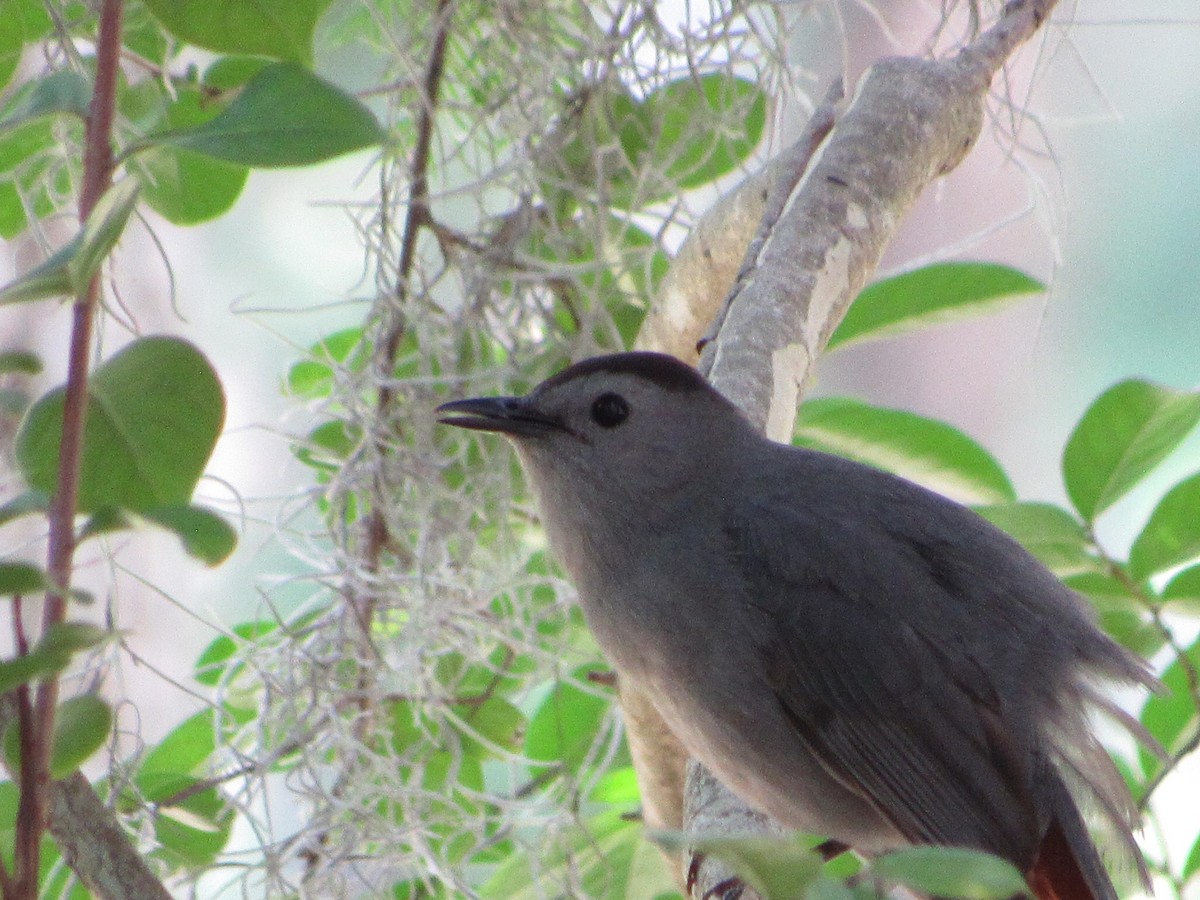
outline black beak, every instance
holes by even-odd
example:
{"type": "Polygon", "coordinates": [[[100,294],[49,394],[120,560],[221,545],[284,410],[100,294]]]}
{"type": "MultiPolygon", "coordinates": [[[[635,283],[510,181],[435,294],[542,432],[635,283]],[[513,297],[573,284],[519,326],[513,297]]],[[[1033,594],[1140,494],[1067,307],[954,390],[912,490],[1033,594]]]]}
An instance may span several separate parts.
{"type": "Polygon", "coordinates": [[[540,435],[552,430],[562,430],[561,422],[538,411],[526,398],[510,397],[486,397],[454,401],[438,406],[436,412],[441,423],[476,430],[497,432],[517,436],[540,435]]]}

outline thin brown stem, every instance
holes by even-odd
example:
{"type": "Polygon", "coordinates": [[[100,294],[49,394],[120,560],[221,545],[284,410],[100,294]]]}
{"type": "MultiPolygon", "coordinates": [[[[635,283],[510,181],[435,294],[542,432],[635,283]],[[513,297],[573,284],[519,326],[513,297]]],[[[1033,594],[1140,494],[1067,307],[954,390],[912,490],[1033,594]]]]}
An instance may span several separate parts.
{"type": "MultiPolygon", "coordinates": [[[[420,86],[420,107],[416,119],[416,142],[409,164],[409,190],[393,296],[380,312],[382,324],[373,363],[380,384],[376,397],[374,451],[380,463],[388,454],[390,424],[388,417],[396,395],[390,383],[398,350],[408,327],[403,309],[417,255],[417,240],[420,230],[430,226],[428,171],[453,9],[453,0],[438,0],[433,22],[434,30],[429,58],[420,86]]],[[[371,634],[379,601],[375,586],[386,548],[393,543],[383,506],[387,492],[379,462],[373,477],[373,501],[363,526],[363,545],[359,556],[362,584],[348,593],[348,613],[358,624],[358,640],[367,658],[376,654],[371,634]]],[[[354,723],[354,734],[361,742],[368,736],[373,722],[374,671],[365,661],[360,667],[355,692],[360,713],[354,723]]],[[[327,836],[321,833],[305,856],[310,871],[316,867],[327,836]]],[[[354,764],[341,774],[333,793],[340,794],[354,777],[354,764]]]]}
{"type": "MultiPolygon", "coordinates": [[[[65,619],[75,543],[74,528],[86,407],[88,370],[94,314],[100,298],[100,279],[97,275],[74,303],[58,469],[58,485],[50,508],[47,570],[53,589],[47,593],[43,615],[43,632],[65,619]]],[[[52,676],[39,685],[30,722],[22,722],[22,744],[29,749],[22,757],[22,789],[18,812],[14,853],[14,880],[7,900],[33,898],[37,896],[41,837],[45,829],[50,785],[49,762],[59,684],[52,676]]],[[[122,0],[105,0],[101,6],[96,47],[96,75],[85,133],[83,184],[79,204],[80,220],[84,222],[111,183],[112,167],[111,140],[121,45],[122,0]]]]}
{"type": "MultiPolygon", "coordinates": [[[[431,221],[429,209],[428,172],[437,109],[445,63],[445,57],[451,19],[452,0],[439,0],[435,16],[435,31],[429,59],[422,85],[421,107],[417,119],[417,138],[409,168],[409,199],[402,235],[395,290],[395,302],[382,333],[376,356],[376,368],[381,380],[376,399],[377,423],[386,431],[389,411],[394,399],[394,391],[390,384],[390,375],[407,326],[402,307],[409,289],[408,284],[416,258],[418,232],[431,221]]],[[[382,496],[376,496],[366,527],[366,545],[363,555],[364,570],[372,576],[378,572],[383,552],[391,538],[382,507],[382,496]]],[[[368,640],[376,603],[375,592],[369,591],[355,602],[356,614],[368,640]]],[[[386,439],[380,434],[376,448],[381,458],[386,452],[386,439]]]]}

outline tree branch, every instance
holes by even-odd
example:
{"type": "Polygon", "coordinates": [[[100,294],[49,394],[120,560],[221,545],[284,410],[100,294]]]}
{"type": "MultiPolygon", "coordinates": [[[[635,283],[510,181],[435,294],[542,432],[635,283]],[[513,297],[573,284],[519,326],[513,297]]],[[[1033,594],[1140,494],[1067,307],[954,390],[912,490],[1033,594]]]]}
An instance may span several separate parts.
{"type": "MultiPolygon", "coordinates": [[[[47,569],[52,589],[47,592],[43,613],[43,633],[65,619],[75,546],[74,523],[77,506],[81,457],[87,401],[88,372],[94,314],[100,298],[99,272],[74,302],[56,489],[50,508],[47,569]]],[[[51,788],[49,764],[59,689],[58,678],[48,677],[38,687],[29,735],[22,734],[21,791],[16,827],[11,898],[36,898],[40,866],[40,847],[51,788]]],[[[111,184],[113,162],[111,140],[121,44],[122,0],[105,0],[101,6],[96,47],[96,73],[85,131],[84,171],[79,207],[80,222],[86,221],[96,203],[111,184]]]]}
{"type": "MultiPolygon", "coordinates": [[[[831,334],[871,275],[903,216],[930,182],[956,167],[982,131],[984,101],[994,75],[1018,46],[1032,36],[1054,7],[1056,0],[1011,0],[993,26],[950,61],[899,58],[881,60],[864,75],[852,101],[785,202],[777,221],[756,238],[742,225],[728,227],[724,258],[747,251],[740,275],[708,337],[701,364],[712,382],[773,439],[790,439],[799,396],[831,334]]],[[[712,252],[696,253],[685,244],[647,321],[646,339],[692,362],[694,356],[677,350],[700,337],[696,325],[712,315],[712,288],[696,298],[665,288],[703,282],[712,252]],[[682,332],[668,341],[656,336],[673,324],[682,332]]],[[[743,832],[753,829],[757,815],[740,804],[698,766],[688,780],[685,827],[693,831],[743,832]],[[742,811],[730,812],[730,800],[742,811]]],[[[730,873],[712,860],[696,859],[690,869],[692,895],[703,898],[730,873]]],[[[722,230],[706,219],[700,226],[707,232],[722,230]]],[[[633,685],[623,686],[622,697],[637,692],[633,685]]],[[[641,780],[647,764],[635,758],[641,780]]]]}
{"type": "Polygon", "coordinates": [[[50,829],[66,862],[94,896],[102,898],[135,898],[139,900],[170,900],[171,895],[130,841],[111,810],[98,796],[85,776],[78,772],[55,783],[51,794],[50,829]]]}

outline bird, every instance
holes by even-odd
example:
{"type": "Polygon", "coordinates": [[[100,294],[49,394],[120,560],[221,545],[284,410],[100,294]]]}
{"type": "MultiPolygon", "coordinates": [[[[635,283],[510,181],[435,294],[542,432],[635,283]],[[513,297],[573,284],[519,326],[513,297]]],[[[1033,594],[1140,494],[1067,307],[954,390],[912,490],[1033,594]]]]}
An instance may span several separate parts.
{"type": "Polygon", "coordinates": [[[574,584],[589,628],[619,676],[639,683],[688,752],[745,802],[789,828],[825,836],[868,857],[915,844],[982,849],[1012,862],[1039,900],[1116,900],[1117,894],[1080,809],[1089,804],[1103,814],[1150,887],[1133,831],[1137,811],[1119,771],[1095,735],[1088,714],[1100,711],[1144,741],[1154,740],[1099,688],[1105,682],[1160,687],[1147,664],[1100,631],[1088,604],[1008,535],[968,508],[908,480],[844,458],[769,440],[694,368],[666,354],[625,352],[585,359],[548,378],[524,396],[459,399],[436,408],[441,423],[503,435],[514,444],[538,506],[551,550],[574,584]]]}

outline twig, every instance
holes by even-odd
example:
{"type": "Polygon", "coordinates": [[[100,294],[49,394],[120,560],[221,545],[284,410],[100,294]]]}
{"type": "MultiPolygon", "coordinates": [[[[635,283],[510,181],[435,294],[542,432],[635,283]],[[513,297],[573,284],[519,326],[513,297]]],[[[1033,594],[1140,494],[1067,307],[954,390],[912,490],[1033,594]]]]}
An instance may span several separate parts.
{"type": "MultiPolygon", "coordinates": [[[[50,510],[47,571],[53,588],[47,592],[43,615],[43,633],[64,620],[71,578],[75,539],[74,529],[87,398],[88,367],[94,314],[100,298],[101,282],[98,273],[74,303],[56,490],[50,510]]],[[[28,754],[22,757],[22,788],[16,828],[13,890],[9,900],[37,897],[41,837],[45,829],[50,785],[49,762],[59,687],[58,679],[50,676],[40,684],[34,704],[34,716],[28,740],[28,754]]],[[[80,222],[86,220],[112,180],[111,139],[120,53],[123,6],[121,0],[105,0],[101,6],[96,47],[96,74],[85,132],[84,170],[79,207],[80,222]]]]}
{"type": "MultiPolygon", "coordinates": [[[[391,321],[387,322],[387,309],[384,310],[385,327],[376,357],[376,370],[381,380],[377,395],[375,421],[382,432],[390,427],[389,411],[395,397],[390,377],[407,326],[401,305],[408,292],[408,282],[415,262],[418,232],[431,220],[429,211],[428,172],[436,112],[444,68],[446,47],[449,33],[453,0],[439,0],[435,16],[435,33],[423,84],[421,108],[417,119],[417,139],[410,166],[409,202],[402,236],[391,321]]],[[[366,572],[373,575],[378,572],[383,551],[389,542],[388,526],[378,497],[369,516],[367,527],[367,542],[362,561],[366,572]]],[[[376,597],[373,591],[352,601],[367,641],[374,614],[376,597]]],[[[380,457],[385,454],[388,442],[381,433],[375,444],[380,457]]]]}
{"type": "MultiPolygon", "coordinates": [[[[438,0],[434,18],[434,32],[429,58],[422,83],[415,144],[409,166],[409,194],[393,295],[380,311],[381,335],[376,344],[374,367],[378,383],[373,421],[375,429],[374,448],[377,460],[382,461],[388,454],[392,422],[389,414],[395,398],[392,376],[399,348],[408,327],[402,305],[409,294],[408,284],[416,261],[418,233],[430,224],[428,173],[454,0],[438,0]]],[[[387,497],[379,462],[373,476],[374,501],[363,527],[365,542],[359,558],[361,577],[347,592],[348,615],[353,616],[358,628],[358,639],[367,657],[378,656],[371,634],[378,602],[375,584],[385,551],[393,543],[383,507],[387,497]]],[[[364,663],[359,669],[355,693],[361,713],[353,723],[353,733],[360,742],[365,741],[372,724],[374,671],[364,663]]],[[[329,835],[320,833],[305,854],[309,872],[314,870],[320,858],[318,849],[326,844],[329,835]]],[[[337,797],[355,777],[353,762],[340,775],[331,792],[337,797]]]]}

